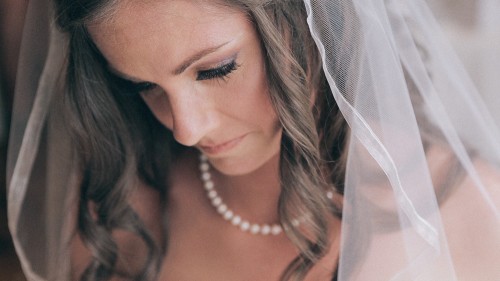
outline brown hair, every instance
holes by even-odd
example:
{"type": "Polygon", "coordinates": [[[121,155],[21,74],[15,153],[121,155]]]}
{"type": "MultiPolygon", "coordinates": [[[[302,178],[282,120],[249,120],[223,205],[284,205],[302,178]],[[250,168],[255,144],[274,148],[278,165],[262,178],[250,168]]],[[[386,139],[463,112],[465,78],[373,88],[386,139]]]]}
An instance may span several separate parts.
{"type": "MultiPolygon", "coordinates": [[[[73,136],[80,162],[82,175],[78,221],[78,233],[94,256],[80,280],[107,280],[115,274],[136,280],[155,280],[167,245],[157,245],[138,216],[126,201],[138,178],[165,196],[169,195],[166,176],[161,172],[168,170],[169,163],[181,146],[175,142],[170,132],[158,122],[138,95],[126,96],[106,68],[106,60],[99,52],[88,35],[86,27],[89,23],[107,18],[116,5],[115,0],[56,0],[57,24],[69,37],[69,53],[66,75],[67,100],[73,136]],[[112,236],[113,230],[125,230],[140,236],[148,250],[142,268],[137,272],[128,272],[117,267],[120,256],[117,243],[112,236]]],[[[329,249],[328,219],[332,214],[340,216],[340,206],[335,206],[325,197],[325,191],[334,189],[342,195],[345,165],[345,139],[347,126],[335,103],[322,70],[321,59],[309,32],[304,4],[301,0],[281,1],[257,0],[224,0],[217,3],[236,8],[249,16],[260,36],[264,53],[271,100],[279,118],[283,131],[280,154],[280,174],[282,186],[278,208],[281,222],[287,235],[301,252],[283,273],[282,280],[302,280],[309,270],[329,249]],[[306,215],[307,233],[290,223],[297,214],[306,215]],[[315,95],[315,104],[310,106],[315,95]],[[288,66],[284,71],[282,65],[288,66]]]]}

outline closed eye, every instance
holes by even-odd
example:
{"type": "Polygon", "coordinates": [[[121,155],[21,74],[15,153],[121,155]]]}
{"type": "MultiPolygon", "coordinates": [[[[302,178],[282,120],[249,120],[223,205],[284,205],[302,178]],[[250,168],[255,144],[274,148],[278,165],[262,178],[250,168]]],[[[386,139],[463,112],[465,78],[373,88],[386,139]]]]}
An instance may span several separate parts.
{"type": "Polygon", "coordinates": [[[198,72],[196,80],[199,81],[215,79],[223,79],[223,80],[231,73],[239,67],[238,63],[237,65],[235,58],[232,61],[226,64],[219,67],[207,70],[199,71],[198,72]]]}
{"type": "Polygon", "coordinates": [[[157,85],[153,83],[148,82],[144,82],[136,83],[131,82],[132,85],[131,86],[134,92],[138,93],[142,93],[147,92],[155,88],[157,85]]]}
{"type": "Polygon", "coordinates": [[[156,88],[157,86],[156,84],[149,82],[135,82],[119,77],[115,76],[113,77],[114,85],[117,86],[117,89],[120,93],[125,95],[132,96],[139,94],[144,94],[156,88]]]}
{"type": "MultiPolygon", "coordinates": [[[[143,94],[147,94],[151,91],[158,87],[155,83],[147,82],[134,82],[117,76],[113,74],[115,82],[119,88],[120,92],[126,95],[143,94]]],[[[218,67],[206,70],[198,71],[196,79],[198,81],[211,80],[216,79],[220,79],[225,80],[225,78],[240,66],[236,63],[236,59],[234,59],[228,63],[218,67]]]]}

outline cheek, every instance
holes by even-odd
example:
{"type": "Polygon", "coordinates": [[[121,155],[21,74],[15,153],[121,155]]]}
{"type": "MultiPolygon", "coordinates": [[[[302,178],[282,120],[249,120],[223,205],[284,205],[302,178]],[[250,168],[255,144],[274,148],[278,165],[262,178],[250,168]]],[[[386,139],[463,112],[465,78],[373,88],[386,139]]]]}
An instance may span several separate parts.
{"type": "Polygon", "coordinates": [[[246,120],[261,126],[266,125],[272,125],[274,128],[277,121],[277,114],[271,102],[270,97],[266,74],[262,66],[258,65],[257,66],[248,70],[240,77],[238,82],[232,87],[235,94],[235,110],[246,120]]]}

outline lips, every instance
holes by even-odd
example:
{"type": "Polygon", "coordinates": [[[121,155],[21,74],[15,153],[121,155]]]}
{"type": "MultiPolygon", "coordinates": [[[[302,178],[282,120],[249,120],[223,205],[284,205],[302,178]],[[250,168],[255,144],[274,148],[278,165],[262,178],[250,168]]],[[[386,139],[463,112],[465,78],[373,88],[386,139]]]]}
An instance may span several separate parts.
{"type": "Polygon", "coordinates": [[[206,154],[211,155],[216,155],[230,150],[235,147],[243,140],[246,135],[246,134],[243,135],[238,137],[215,145],[200,145],[200,149],[206,154]]]}

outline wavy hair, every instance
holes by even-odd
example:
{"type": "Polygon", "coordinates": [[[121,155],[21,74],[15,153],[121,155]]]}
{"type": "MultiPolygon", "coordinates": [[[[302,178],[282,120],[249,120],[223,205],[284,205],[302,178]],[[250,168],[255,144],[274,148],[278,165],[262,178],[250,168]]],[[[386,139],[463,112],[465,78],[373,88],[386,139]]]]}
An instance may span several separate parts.
{"type": "MultiPolygon", "coordinates": [[[[92,41],[86,29],[87,24],[107,19],[113,12],[118,0],[56,0],[56,20],[60,29],[68,35],[69,49],[65,82],[66,90],[65,101],[67,105],[71,129],[82,174],[78,219],[78,234],[92,254],[91,262],[84,271],[81,280],[109,280],[114,274],[134,280],[153,280],[157,277],[163,256],[167,253],[167,245],[156,243],[142,221],[127,201],[127,197],[140,180],[161,193],[165,204],[168,191],[166,171],[177,151],[183,148],[174,141],[171,133],[156,120],[139,95],[123,95],[115,77],[106,70],[106,61],[92,41]],[[112,234],[120,229],[141,237],[147,251],[138,270],[123,269],[119,262],[125,253],[120,252],[118,243],[112,234]]],[[[304,4],[301,0],[281,1],[259,0],[220,0],[217,4],[232,7],[246,14],[253,23],[260,37],[263,50],[271,101],[278,115],[283,131],[280,154],[280,175],[282,186],[278,207],[280,221],[286,234],[301,253],[291,262],[282,275],[282,280],[302,280],[315,263],[329,251],[328,219],[333,215],[341,217],[340,206],[334,205],[324,194],[331,189],[343,195],[347,126],[334,101],[321,67],[321,59],[309,32],[304,4]],[[299,229],[291,223],[299,215],[306,220],[299,229]]]]}

